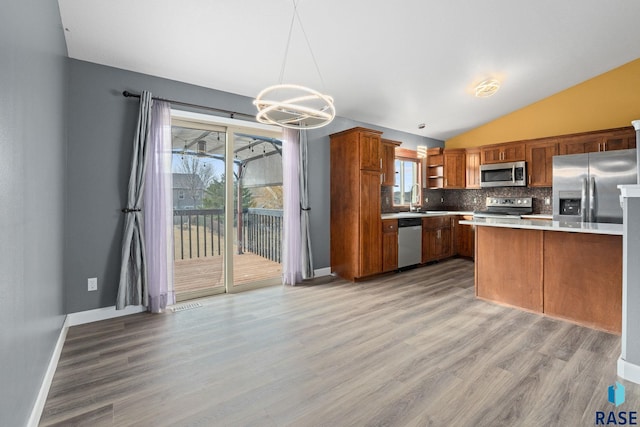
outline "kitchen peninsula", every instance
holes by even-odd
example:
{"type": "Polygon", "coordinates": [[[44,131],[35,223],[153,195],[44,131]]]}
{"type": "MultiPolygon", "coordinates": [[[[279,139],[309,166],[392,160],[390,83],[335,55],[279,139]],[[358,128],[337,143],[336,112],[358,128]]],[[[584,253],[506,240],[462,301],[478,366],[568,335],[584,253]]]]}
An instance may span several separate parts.
{"type": "Polygon", "coordinates": [[[476,226],[476,250],[475,279],[476,297],[571,321],[586,326],[618,334],[621,332],[622,284],[622,240],[623,228],[621,224],[561,222],[561,221],[481,218],[460,223],[476,226]]]}

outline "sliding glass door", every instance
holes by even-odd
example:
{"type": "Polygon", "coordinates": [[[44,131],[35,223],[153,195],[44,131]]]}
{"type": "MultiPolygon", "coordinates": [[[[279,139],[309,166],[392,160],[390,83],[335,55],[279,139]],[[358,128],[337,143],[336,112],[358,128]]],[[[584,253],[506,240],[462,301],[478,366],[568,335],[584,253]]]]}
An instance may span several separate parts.
{"type": "Polygon", "coordinates": [[[235,121],[175,111],[172,122],[174,235],[175,286],[177,301],[280,283],[281,271],[280,263],[282,223],[282,171],[280,131],[263,126],[242,127],[235,121]]]}

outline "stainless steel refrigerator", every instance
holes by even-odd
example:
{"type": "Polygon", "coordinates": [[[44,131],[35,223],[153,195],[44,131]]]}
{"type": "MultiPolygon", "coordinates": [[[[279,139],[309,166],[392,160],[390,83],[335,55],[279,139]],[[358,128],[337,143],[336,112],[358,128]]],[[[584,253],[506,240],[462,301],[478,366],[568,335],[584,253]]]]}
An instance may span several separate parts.
{"type": "Polygon", "coordinates": [[[622,209],[620,203],[618,184],[637,184],[637,170],[636,149],[570,155],[553,156],[553,219],[564,221],[613,223],[622,223],[622,209]]]}

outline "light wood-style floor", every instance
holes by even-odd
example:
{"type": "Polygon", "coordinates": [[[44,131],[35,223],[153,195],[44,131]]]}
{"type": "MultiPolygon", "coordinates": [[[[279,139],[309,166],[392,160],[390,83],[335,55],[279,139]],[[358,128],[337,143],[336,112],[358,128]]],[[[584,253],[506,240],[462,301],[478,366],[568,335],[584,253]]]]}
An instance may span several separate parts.
{"type": "MultiPolygon", "coordinates": [[[[607,387],[616,380],[616,361],[620,351],[620,337],[476,299],[473,290],[473,264],[465,259],[452,260],[359,283],[332,280],[307,286],[266,288],[239,294],[217,296],[204,300],[201,308],[157,315],[139,314],[70,328],[40,425],[145,426],[569,426],[594,425],[596,411],[617,410],[607,399],[607,387]]],[[[618,410],[640,410],[640,386],[625,381],[626,401],[618,410]]]]}

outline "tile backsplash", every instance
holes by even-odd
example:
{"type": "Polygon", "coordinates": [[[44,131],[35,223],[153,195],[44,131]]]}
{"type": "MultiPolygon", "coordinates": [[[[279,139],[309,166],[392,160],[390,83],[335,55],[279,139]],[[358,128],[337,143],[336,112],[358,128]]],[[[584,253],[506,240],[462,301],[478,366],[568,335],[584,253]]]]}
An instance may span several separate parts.
{"type": "MultiPolygon", "coordinates": [[[[454,210],[471,211],[485,209],[485,201],[487,197],[533,197],[533,212],[537,214],[552,214],[552,203],[546,204],[545,199],[552,200],[552,187],[539,188],[517,187],[499,187],[497,188],[484,189],[440,190],[429,190],[423,189],[423,199],[422,210],[454,210]]],[[[406,207],[400,208],[392,207],[393,191],[393,187],[382,187],[381,193],[382,209],[382,213],[388,213],[408,210],[406,207]]]]}

